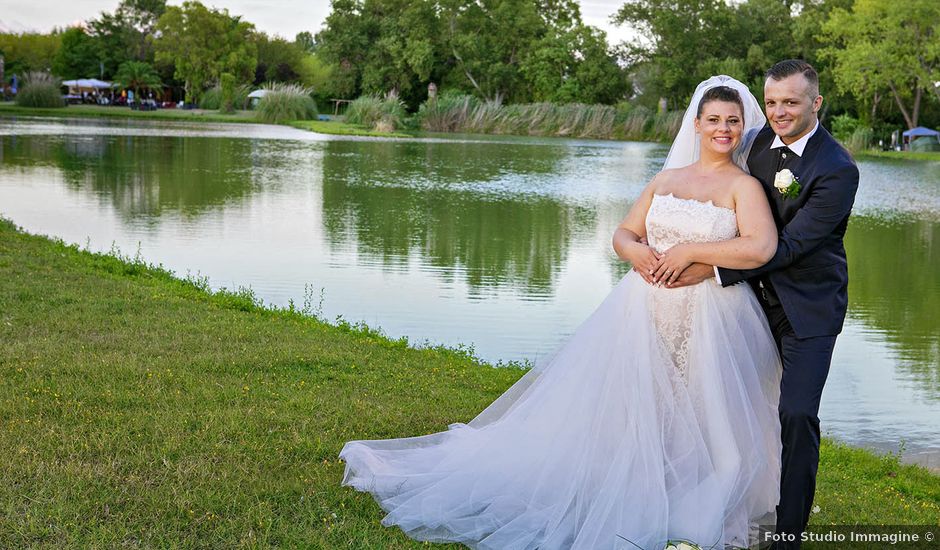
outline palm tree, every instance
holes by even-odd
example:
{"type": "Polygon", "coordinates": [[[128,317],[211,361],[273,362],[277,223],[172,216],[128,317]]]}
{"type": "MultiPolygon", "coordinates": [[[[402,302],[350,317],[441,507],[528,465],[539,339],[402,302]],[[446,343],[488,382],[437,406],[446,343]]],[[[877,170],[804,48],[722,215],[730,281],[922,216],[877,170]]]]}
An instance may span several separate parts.
{"type": "Polygon", "coordinates": [[[133,61],[126,61],[120,65],[114,79],[125,88],[134,89],[135,97],[140,98],[140,88],[151,89],[162,87],[162,82],[153,67],[149,64],[145,62],[133,61]]]}

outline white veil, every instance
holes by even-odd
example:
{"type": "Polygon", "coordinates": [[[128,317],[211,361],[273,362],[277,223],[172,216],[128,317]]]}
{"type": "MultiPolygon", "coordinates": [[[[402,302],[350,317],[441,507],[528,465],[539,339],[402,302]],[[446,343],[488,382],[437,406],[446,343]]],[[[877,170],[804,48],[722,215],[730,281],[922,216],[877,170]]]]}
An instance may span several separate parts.
{"type": "Polygon", "coordinates": [[[718,75],[705,80],[697,86],[689,106],[684,115],[681,127],[672,145],[664,165],[663,169],[679,168],[690,165],[700,158],[700,139],[695,130],[694,126],[698,105],[704,94],[708,89],[719,86],[726,86],[736,90],[740,94],[743,104],[744,127],[740,144],[733,154],[733,161],[744,170],[748,171],[746,161],[755,137],[766,121],[763,109],[755,97],[743,83],[726,75],[718,75]]]}

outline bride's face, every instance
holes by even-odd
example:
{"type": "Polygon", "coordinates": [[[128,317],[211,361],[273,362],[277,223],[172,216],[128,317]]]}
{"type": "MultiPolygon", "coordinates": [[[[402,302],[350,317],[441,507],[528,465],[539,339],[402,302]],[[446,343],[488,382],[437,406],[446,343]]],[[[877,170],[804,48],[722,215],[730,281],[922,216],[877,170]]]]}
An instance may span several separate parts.
{"type": "Polygon", "coordinates": [[[701,114],[695,121],[695,128],[700,135],[702,151],[709,150],[719,154],[731,154],[740,143],[743,130],[743,116],[741,108],[737,103],[715,100],[703,105],[701,114]]]}

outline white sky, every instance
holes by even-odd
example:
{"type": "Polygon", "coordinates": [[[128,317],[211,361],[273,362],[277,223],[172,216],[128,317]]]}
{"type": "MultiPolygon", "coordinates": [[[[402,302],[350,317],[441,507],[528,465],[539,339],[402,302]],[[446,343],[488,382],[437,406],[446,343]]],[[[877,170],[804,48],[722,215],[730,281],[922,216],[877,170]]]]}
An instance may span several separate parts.
{"type": "MultiPolygon", "coordinates": [[[[202,0],[203,4],[221,9],[226,8],[233,15],[242,15],[244,19],[254,24],[259,30],[291,39],[299,32],[307,30],[314,34],[319,31],[330,10],[330,0],[202,0]]],[[[54,27],[66,27],[84,20],[96,18],[102,11],[113,12],[120,0],[0,0],[0,31],[16,32],[29,31],[47,32],[54,27]]],[[[583,21],[607,32],[609,44],[617,44],[631,35],[626,28],[617,28],[610,25],[609,18],[622,4],[622,0],[580,0],[583,21]]],[[[182,5],[182,0],[174,0],[167,2],[172,5],[182,5]]]]}

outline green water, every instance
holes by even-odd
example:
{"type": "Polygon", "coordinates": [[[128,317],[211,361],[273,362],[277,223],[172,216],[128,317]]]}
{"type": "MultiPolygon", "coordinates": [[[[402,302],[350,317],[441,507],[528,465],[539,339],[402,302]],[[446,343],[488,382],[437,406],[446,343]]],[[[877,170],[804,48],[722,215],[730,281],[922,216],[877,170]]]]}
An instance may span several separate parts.
{"type": "MultiPolygon", "coordinates": [[[[249,286],[268,303],[307,302],[323,317],[362,321],[418,343],[472,346],[477,354],[490,361],[537,360],[552,351],[590,313],[627,269],[610,251],[610,237],[632,200],[663,163],[667,148],[656,144],[462,136],[407,141],[326,137],[287,128],[252,125],[193,125],[0,118],[0,213],[32,232],[52,235],[102,251],[116,247],[179,272],[206,275],[215,287],[249,286]]],[[[940,163],[864,161],[856,209],[846,239],[851,279],[849,320],[837,347],[821,413],[826,431],[850,442],[895,451],[902,439],[913,454],[940,449],[940,215],[940,163]]]]}

